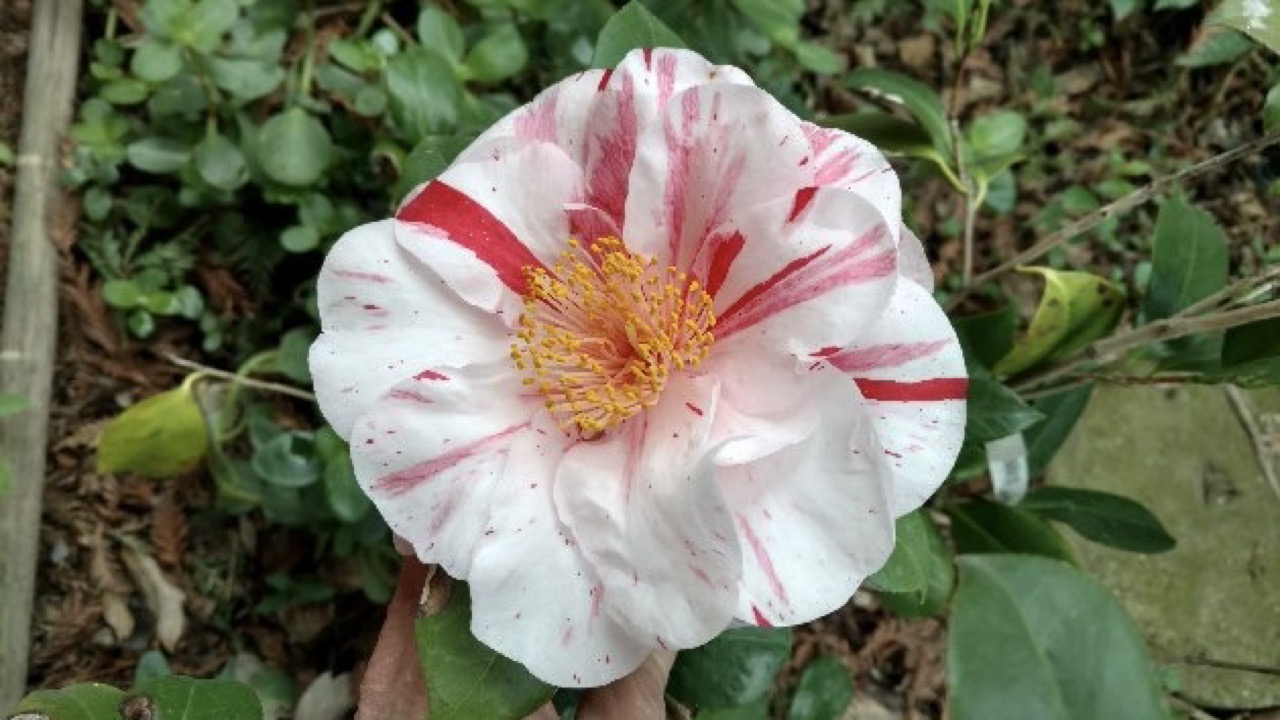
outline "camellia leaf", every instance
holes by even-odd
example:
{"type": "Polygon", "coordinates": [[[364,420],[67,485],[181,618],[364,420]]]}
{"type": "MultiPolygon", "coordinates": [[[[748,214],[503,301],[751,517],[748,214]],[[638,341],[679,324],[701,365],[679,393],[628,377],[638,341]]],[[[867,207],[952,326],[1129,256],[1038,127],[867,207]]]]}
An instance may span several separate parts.
{"type": "Polygon", "coordinates": [[[853,89],[867,91],[885,100],[902,106],[919,122],[931,139],[935,148],[944,157],[950,157],[952,144],[946,112],[940,96],[926,85],[909,77],[890,71],[872,68],[863,68],[846,75],[845,84],[853,89]]]}
{"type": "Polygon", "coordinates": [[[1051,559],[1013,555],[966,556],[959,560],[961,579],[950,618],[947,647],[948,704],[952,720],[1099,720],[1104,717],[1128,720],[1169,720],[1156,675],[1137,629],[1120,604],[1095,582],[1068,565],[1051,559]]]}
{"type": "Polygon", "coordinates": [[[1025,430],[1025,441],[1027,446],[1029,471],[1033,477],[1043,472],[1067,438],[1081,416],[1091,396],[1093,384],[1067,390],[1035,401],[1032,407],[1044,414],[1045,420],[1025,430]]]}
{"type": "Polygon", "coordinates": [[[332,141],[326,128],[320,121],[299,107],[293,107],[268,119],[259,130],[257,141],[257,155],[263,172],[274,181],[291,186],[303,187],[313,184],[321,178],[330,164],[332,152],[332,141]]]}
{"type": "Polygon", "coordinates": [[[1128,498],[1100,491],[1052,486],[1032,490],[1017,506],[1021,509],[1068,525],[1082,536],[1095,542],[1126,551],[1144,553],[1157,553],[1169,551],[1175,547],[1176,541],[1167,531],[1156,516],[1140,504],[1128,498]]]}
{"type": "Polygon", "coordinates": [[[637,0],[632,0],[608,20],[599,33],[592,63],[593,68],[613,68],[632,50],[658,47],[683,48],[687,46],[678,35],[637,0]]]}
{"type": "Polygon", "coordinates": [[[1109,333],[1118,323],[1124,307],[1122,289],[1107,279],[1084,272],[1060,271],[1045,267],[1019,268],[1020,272],[1042,275],[1046,283],[1038,306],[1025,335],[1015,342],[1013,349],[993,368],[998,376],[1010,376],[1031,368],[1041,362],[1067,356],[1109,333]]]}
{"type": "Polygon", "coordinates": [[[822,125],[848,132],[870,142],[886,153],[930,160],[941,168],[949,168],[949,161],[940,154],[933,144],[929,135],[919,124],[879,111],[866,111],[857,113],[828,117],[820,121],[822,125]]]}
{"type": "Polygon", "coordinates": [[[1227,26],[1244,33],[1276,53],[1280,53],[1280,8],[1271,0],[1223,0],[1208,18],[1208,22],[1227,26]]]}
{"type": "Polygon", "coordinates": [[[763,699],[771,687],[775,677],[789,656],[792,636],[789,628],[740,627],[728,630],[703,646],[680,652],[671,672],[667,692],[684,704],[700,711],[749,705],[763,699]]]}
{"type": "Polygon", "coordinates": [[[853,697],[854,690],[849,671],[839,660],[831,657],[821,657],[806,665],[790,705],[788,720],[840,720],[853,697]]]}
{"type": "Polygon", "coordinates": [[[555,689],[536,679],[522,666],[498,654],[477,640],[470,631],[471,604],[467,585],[454,581],[448,604],[439,612],[416,620],[415,631],[420,660],[427,687],[431,720],[522,720],[551,699],[555,689]]]}
{"type": "Polygon", "coordinates": [[[151,678],[141,681],[130,693],[122,706],[135,711],[130,717],[153,717],[162,720],[262,720],[262,703],[252,688],[240,682],[215,679],[202,680],[170,675],[151,678]]]}
{"type": "Polygon", "coordinates": [[[114,720],[119,717],[119,706],[125,692],[109,685],[97,683],[83,683],[71,685],[57,690],[38,690],[26,696],[12,711],[15,716],[21,717],[25,715],[48,720],[114,720]]]}
{"type": "Polygon", "coordinates": [[[1246,379],[1256,376],[1273,376],[1280,377],[1280,318],[1271,318],[1231,328],[1226,331],[1221,348],[1221,364],[1226,375],[1230,377],[1246,379]]]}
{"type": "Polygon", "coordinates": [[[988,369],[992,367],[1011,350],[1018,326],[1018,315],[1016,307],[1011,303],[996,310],[957,318],[953,322],[968,364],[978,364],[988,369]]]}
{"type": "Polygon", "coordinates": [[[396,195],[404,196],[416,186],[433,179],[446,169],[453,160],[474,141],[475,137],[456,135],[429,135],[421,139],[405,159],[400,180],[398,180],[396,195]]]}
{"type": "Polygon", "coordinates": [[[882,568],[867,579],[867,583],[877,589],[897,593],[919,593],[927,587],[931,552],[928,531],[931,521],[918,510],[896,519],[895,528],[896,541],[891,555],[882,568]]]}
{"type": "Polygon", "coordinates": [[[1152,254],[1152,268],[1144,304],[1144,314],[1147,322],[1167,318],[1224,287],[1228,277],[1228,247],[1223,232],[1209,214],[1177,198],[1170,198],[1161,205],[1158,215],[1152,254]]]}
{"type": "Polygon", "coordinates": [[[1075,558],[1066,541],[1052,525],[1029,513],[1002,504],[979,500],[947,507],[947,514],[952,518],[952,535],[958,552],[962,554],[1017,553],[1040,555],[1075,563],[1075,558]]]}
{"type": "Polygon", "coordinates": [[[201,461],[208,449],[208,434],[205,420],[188,384],[147,398],[133,405],[107,425],[98,446],[98,471],[102,473],[133,472],[151,478],[167,478],[189,471],[201,461]]]}
{"type": "MultiPolygon", "coordinates": [[[[933,522],[918,511],[905,517],[917,517],[906,527],[902,527],[901,519],[897,543],[908,542],[916,549],[912,555],[923,571],[924,582],[919,588],[893,592],[878,574],[868,580],[869,584],[879,588],[879,596],[883,606],[896,615],[904,617],[922,617],[934,615],[942,610],[950,596],[955,583],[955,571],[952,553],[933,522]]],[[[895,545],[895,556],[898,551],[895,545]]]]}
{"type": "Polygon", "coordinates": [[[1026,429],[1043,419],[1043,414],[1023,401],[1015,392],[992,377],[989,372],[979,366],[969,365],[968,413],[965,443],[983,443],[1005,437],[1026,429]]]}

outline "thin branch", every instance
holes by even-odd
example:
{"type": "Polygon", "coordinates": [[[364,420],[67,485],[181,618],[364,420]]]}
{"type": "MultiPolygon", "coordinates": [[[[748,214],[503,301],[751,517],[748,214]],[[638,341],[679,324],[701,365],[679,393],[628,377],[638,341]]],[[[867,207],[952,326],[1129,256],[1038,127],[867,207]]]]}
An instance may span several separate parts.
{"type": "Polygon", "coordinates": [[[166,357],[172,364],[222,380],[254,389],[282,394],[301,399],[315,402],[316,398],[313,393],[291,386],[279,383],[257,380],[252,378],[205,365],[170,354],[166,357]]]}
{"type": "Polygon", "coordinates": [[[1212,157],[1164,177],[1159,178],[1121,198],[1086,215],[1047,235],[1030,247],[1018,253],[1012,258],[992,269],[977,275],[972,282],[967,284],[947,301],[947,310],[952,309],[969,296],[976,288],[1014,268],[1036,259],[1069,240],[1096,227],[1116,215],[1125,212],[1149,201],[1170,186],[1179,182],[1192,180],[1240,159],[1255,154],[1264,149],[1280,142],[1280,131],[1275,131],[1249,143],[1212,157]]]}
{"type": "Polygon", "coordinates": [[[1173,704],[1186,713],[1194,720],[1218,720],[1218,718],[1208,714],[1189,701],[1176,694],[1172,694],[1167,696],[1172,700],[1173,704]]]}
{"type": "Polygon", "coordinates": [[[1194,334],[1222,330],[1257,321],[1280,317],[1280,299],[1221,312],[1188,317],[1179,316],[1146,324],[1100,340],[1090,345],[1076,358],[1059,365],[1050,367],[1044,372],[1014,385],[1014,389],[1021,392],[1042,386],[1055,379],[1072,374],[1088,365],[1111,362],[1130,350],[1156,342],[1167,341],[1194,334]]]}
{"type": "Polygon", "coordinates": [[[1193,656],[1180,660],[1177,664],[1211,667],[1280,677],[1280,667],[1237,661],[1193,656]]]}
{"type": "MultiPolygon", "coordinates": [[[[1248,436],[1265,480],[1275,494],[1280,498],[1280,481],[1271,458],[1271,454],[1255,416],[1241,390],[1234,385],[1227,384],[1225,388],[1226,395],[1248,436]]],[[[1257,672],[1271,672],[1271,674],[1280,675],[1280,670],[1236,667],[1235,669],[1244,669],[1257,672]]],[[[1212,664],[1206,660],[1204,664],[1212,664]]]]}

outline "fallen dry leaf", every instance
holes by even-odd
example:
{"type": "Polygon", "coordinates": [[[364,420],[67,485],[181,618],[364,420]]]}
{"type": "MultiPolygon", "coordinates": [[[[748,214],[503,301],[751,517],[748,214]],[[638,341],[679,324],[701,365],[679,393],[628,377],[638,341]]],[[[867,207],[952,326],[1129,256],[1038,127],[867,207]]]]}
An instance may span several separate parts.
{"type": "Polygon", "coordinates": [[[121,554],[127,569],[141,592],[147,605],[157,618],[156,634],[163,648],[170,651],[175,649],[185,630],[186,618],[183,607],[185,600],[185,594],[166,578],[155,559],[130,543],[124,543],[121,554]]]}

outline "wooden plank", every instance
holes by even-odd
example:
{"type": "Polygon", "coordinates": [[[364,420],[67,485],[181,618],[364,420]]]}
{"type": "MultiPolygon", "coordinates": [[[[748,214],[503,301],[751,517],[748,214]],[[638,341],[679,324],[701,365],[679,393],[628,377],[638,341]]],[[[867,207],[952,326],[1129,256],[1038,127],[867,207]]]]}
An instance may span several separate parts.
{"type": "Polygon", "coordinates": [[[0,500],[0,712],[13,706],[25,693],[47,443],[47,429],[57,329],[57,251],[50,235],[51,219],[64,202],[56,183],[59,145],[71,119],[81,38],[81,0],[37,0],[34,6],[17,167],[3,328],[0,338],[0,390],[28,397],[31,406],[20,414],[0,422],[0,453],[13,469],[13,486],[0,500]]]}

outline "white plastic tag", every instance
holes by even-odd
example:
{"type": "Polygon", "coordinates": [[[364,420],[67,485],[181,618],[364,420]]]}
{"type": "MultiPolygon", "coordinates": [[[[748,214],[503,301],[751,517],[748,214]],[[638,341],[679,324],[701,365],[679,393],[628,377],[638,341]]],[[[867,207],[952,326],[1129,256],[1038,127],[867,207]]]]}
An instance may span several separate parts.
{"type": "Polygon", "coordinates": [[[1030,472],[1025,441],[1021,432],[986,443],[988,468],[996,500],[1006,504],[1016,504],[1024,497],[1028,489],[1030,472]]]}

